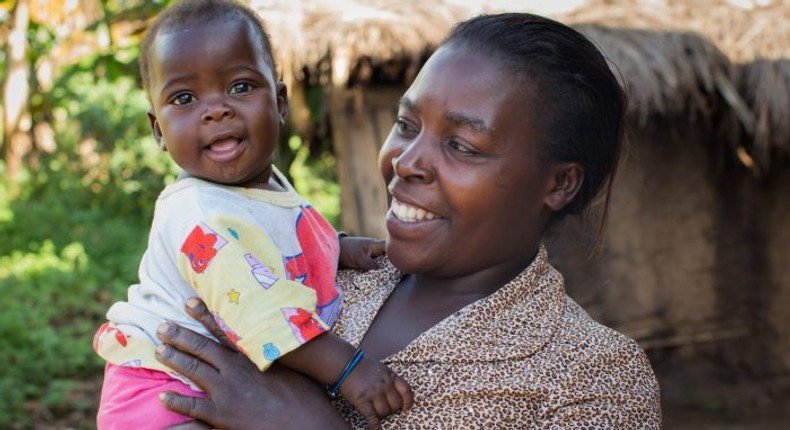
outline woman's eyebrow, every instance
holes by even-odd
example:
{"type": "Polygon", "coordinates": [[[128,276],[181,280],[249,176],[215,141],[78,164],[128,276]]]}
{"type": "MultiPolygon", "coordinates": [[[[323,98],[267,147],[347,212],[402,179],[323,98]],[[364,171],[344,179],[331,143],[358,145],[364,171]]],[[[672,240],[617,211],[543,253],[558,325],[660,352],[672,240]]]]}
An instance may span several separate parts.
{"type": "Polygon", "coordinates": [[[400,98],[399,103],[399,107],[415,112],[419,112],[419,110],[416,105],[415,102],[406,96],[404,96],[400,98]]]}
{"type": "Polygon", "coordinates": [[[455,112],[446,112],[443,116],[445,120],[455,125],[468,127],[477,133],[489,136],[493,135],[494,128],[489,126],[481,119],[455,112]]]}
{"type": "MultiPolygon", "coordinates": [[[[457,112],[446,112],[442,117],[447,121],[458,126],[465,126],[470,128],[477,133],[492,136],[494,131],[493,127],[487,125],[484,120],[457,112]]],[[[399,102],[399,106],[410,111],[419,113],[419,109],[415,102],[406,96],[403,96],[399,102]]]]}

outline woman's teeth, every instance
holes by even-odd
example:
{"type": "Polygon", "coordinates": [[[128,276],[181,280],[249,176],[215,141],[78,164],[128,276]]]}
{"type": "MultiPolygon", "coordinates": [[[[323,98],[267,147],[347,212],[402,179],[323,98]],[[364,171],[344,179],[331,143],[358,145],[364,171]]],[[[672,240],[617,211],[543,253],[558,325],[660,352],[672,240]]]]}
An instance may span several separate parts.
{"type": "Polygon", "coordinates": [[[426,211],[423,209],[410,206],[393,199],[391,206],[392,211],[396,218],[402,221],[409,222],[415,222],[425,220],[431,220],[437,217],[436,214],[426,211]]]}

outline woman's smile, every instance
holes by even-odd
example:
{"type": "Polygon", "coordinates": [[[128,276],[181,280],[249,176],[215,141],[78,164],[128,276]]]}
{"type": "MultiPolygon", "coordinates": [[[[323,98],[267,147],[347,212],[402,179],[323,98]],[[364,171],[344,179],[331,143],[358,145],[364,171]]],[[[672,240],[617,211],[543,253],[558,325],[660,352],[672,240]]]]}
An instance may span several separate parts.
{"type": "Polygon", "coordinates": [[[446,218],[413,203],[405,203],[393,197],[391,203],[390,208],[386,216],[386,224],[390,240],[423,240],[428,237],[437,237],[438,232],[443,223],[448,221],[446,218]]]}
{"type": "Polygon", "coordinates": [[[439,216],[422,208],[403,203],[393,198],[390,209],[391,214],[397,219],[404,222],[413,223],[423,221],[430,221],[439,216]]]}

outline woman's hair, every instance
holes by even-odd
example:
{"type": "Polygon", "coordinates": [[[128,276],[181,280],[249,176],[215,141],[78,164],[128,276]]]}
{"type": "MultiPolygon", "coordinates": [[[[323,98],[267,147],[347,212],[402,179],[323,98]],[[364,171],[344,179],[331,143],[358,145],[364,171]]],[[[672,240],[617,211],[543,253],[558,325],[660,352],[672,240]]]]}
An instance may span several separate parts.
{"type": "Polygon", "coordinates": [[[456,25],[442,44],[458,44],[490,54],[530,86],[530,106],[540,107],[538,115],[532,114],[531,121],[541,128],[543,139],[540,146],[539,160],[542,164],[556,162],[578,162],[585,168],[583,182],[575,199],[555,214],[552,221],[556,221],[569,214],[582,214],[603,188],[607,187],[606,203],[601,226],[605,224],[609,203],[609,192],[624,141],[624,117],[626,109],[626,96],[599,49],[583,35],[568,26],[546,18],[526,13],[508,13],[495,15],[482,15],[456,25]]]}
{"type": "Polygon", "coordinates": [[[201,25],[225,22],[236,19],[247,21],[256,34],[266,60],[274,73],[276,69],[270,38],[263,23],[258,15],[247,6],[234,0],[185,0],[168,8],[159,15],[153,24],[147,31],[141,45],[139,61],[142,84],[144,90],[148,93],[150,82],[150,59],[152,47],[157,36],[188,25],[201,25]]]}

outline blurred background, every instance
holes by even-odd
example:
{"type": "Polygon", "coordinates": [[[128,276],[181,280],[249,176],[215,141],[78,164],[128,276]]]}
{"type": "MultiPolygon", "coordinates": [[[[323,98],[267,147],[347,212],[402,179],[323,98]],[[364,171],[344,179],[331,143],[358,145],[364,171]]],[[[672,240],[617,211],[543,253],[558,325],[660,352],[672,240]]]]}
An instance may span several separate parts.
{"type": "MultiPolygon", "coordinates": [[[[387,197],[374,160],[395,118],[397,101],[429,54],[455,22],[483,12],[528,11],[551,16],[577,28],[601,46],[629,93],[630,150],[615,184],[610,220],[600,248],[594,243],[599,221],[595,216],[562,224],[546,238],[552,261],[566,276],[568,293],[596,319],[636,339],[648,353],[661,383],[666,429],[786,429],[790,414],[790,123],[790,3],[786,0],[568,0],[562,1],[384,0],[251,0],[270,29],[282,79],[289,85],[291,116],[278,151],[277,163],[299,189],[337,228],[361,235],[382,236],[387,197]]],[[[103,367],[91,348],[92,337],[110,303],[124,297],[127,285],[134,282],[156,197],[163,186],[175,180],[178,170],[154,144],[145,113],[149,106],[137,80],[138,43],[150,20],[171,1],[113,0],[0,0],[0,114],[3,130],[0,146],[0,398],[0,429],[92,429],[103,367]]]]}

